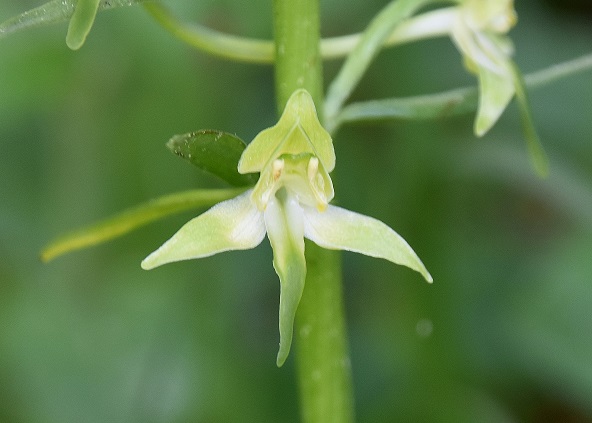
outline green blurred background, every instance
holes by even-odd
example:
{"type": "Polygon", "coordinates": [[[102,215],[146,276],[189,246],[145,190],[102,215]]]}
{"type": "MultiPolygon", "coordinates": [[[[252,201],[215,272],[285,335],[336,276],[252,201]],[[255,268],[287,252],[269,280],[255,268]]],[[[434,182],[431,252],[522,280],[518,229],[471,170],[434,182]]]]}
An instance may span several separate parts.
{"type": "MultiPolygon", "coordinates": [[[[138,263],[195,213],[172,217],[99,247],[65,256],[45,266],[38,261],[39,248],[57,235],[160,195],[193,188],[223,186],[168,152],[164,145],[171,135],[206,128],[223,129],[247,140],[276,121],[271,67],[229,63],[188,48],[157,26],[139,6],[101,13],[83,49],[74,53],[65,46],[66,23],[17,34],[0,41],[0,422],[297,422],[299,418],[293,354],[281,370],[275,366],[279,285],[267,240],[255,250],[230,253],[142,272],[138,263]]],[[[515,105],[511,105],[495,128],[481,140],[471,133],[473,116],[433,122],[348,126],[336,133],[337,170],[333,177],[340,205],[383,220],[408,239],[436,279],[430,287],[415,272],[374,259],[345,252],[344,278],[358,422],[592,422],[592,74],[588,72],[530,93],[537,128],[552,162],[548,180],[537,180],[530,167],[515,105]]],[[[448,38],[390,49],[381,54],[353,96],[357,100],[428,93],[475,83],[448,38]]],[[[518,64],[525,73],[592,51],[592,17],[589,2],[517,1],[519,24],[512,32],[518,64]]],[[[271,0],[252,2],[202,0],[167,3],[180,15],[232,33],[271,38],[271,0]]],[[[338,35],[361,30],[386,1],[323,0],[323,35],[338,35]]],[[[0,6],[0,21],[41,3],[33,0],[4,0],[0,6]]],[[[337,72],[339,61],[326,64],[327,81],[337,72]]]]}

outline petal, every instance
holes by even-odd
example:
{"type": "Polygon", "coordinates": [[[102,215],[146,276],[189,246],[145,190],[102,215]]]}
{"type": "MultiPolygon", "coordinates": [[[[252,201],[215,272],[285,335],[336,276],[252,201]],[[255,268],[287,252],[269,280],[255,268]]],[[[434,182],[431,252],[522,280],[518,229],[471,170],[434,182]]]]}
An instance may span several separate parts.
{"type": "Polygon", "coordinates": [[[479,104],[473,132],[478,136],[482,136],[496,123],[515,93],[514,79],[509,56],[512,52],[512,47],[509,39],[495,34],[475,31],[468,27],[464,21],[460,14],[451,32],[452,39],[464,57],[466,67],[472,72],[477,74],[479,79],[479,104]]]}
{"type": "Polygon", "coordinates": [[[470,72],[477,73],[477,68],[486,68],[493,72],[503,74],[507,73],[507,62],[508,58],[513,52],[513,46],[509,38],[491,32],[483,31],[470,27],[467,23],[462,13],[459,13],[451,29],[451,37],[453,42],[464,57],[465,63],[470,72]]]}
{"type": "Polygon", "coordinates": [[[338,207],[330,205],[324,213],[308,207],[304,207],[304,233],[306,237],[322,247],[330,249],[338,249],[351,251],[374,257],[386,259],[394,263],[406,266],[421,273],[426,280],[431,283],[433,279],[419,258],[405,240],[388,226],[379,220],[338,207]]]}
{"type": "Polygon", "coordinates": [[[265,235],[265,226],[262,213],[257,210],[250,200],[251,189],[234,198],[220,203],[188,222],[171,238],[144,260],[141,265],[146,270],[171,262],[206,257],[224,251],[250,249],[260,244],[265,235]]]}
{"type": "Polygon", "coordinates": [[[274,261],[274,267],[280,279],[281,286],[279,316],[280,344],[277,359],[277,366],[283,365],[289,353],[292,339],[294,319],[299,302],[304,288],[306,272],[306,265],[304,253],[304,238],[302,216],[302,209],[294,196],[288,196],[285,190],[281,190],[268,204],[264,214],[269,239],[273,249],[274,261]]]}
{"type": "Polygon", "coordinates": [[[515,85],[512,71],[506,66],[507,72],[501,75],[497,73],[491,72],[488,68],[479,67],[479,104],[474,127],[475,134],[478,136],[484,135],[497,121],[514,95],[515,91],[515,85]]]}

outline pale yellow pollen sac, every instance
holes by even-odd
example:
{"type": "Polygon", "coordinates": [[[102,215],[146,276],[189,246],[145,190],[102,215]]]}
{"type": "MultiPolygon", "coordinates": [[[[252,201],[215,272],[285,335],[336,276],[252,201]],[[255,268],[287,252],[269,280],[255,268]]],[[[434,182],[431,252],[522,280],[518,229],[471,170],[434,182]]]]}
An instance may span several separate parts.
{"type": "Polygon", "coordinates": [[[278,181],[281,176],[283,169],[284,171],[285,163],[283,159],[275,159],[272,164],[272,176],[274,180],[274,181],[278,181]]]}
{"type": "Polygon", "coordinates": [[[319,159],[314,156],[310,158],[307,169],[307,175],[310,185],[311,190],[316,200],[316,207],[320,212],[324,211],[327,207],[328,203],[327,198],[324,192],[325,184],[322,176],[319,172],[319,159]]]}
{"type": "Polygon", "coordinates": [[[494,17],[491,21],[489,27],[494,31],[500,33],[505,33],[509,31],[516,23],[517,19],[516,13],[512,10],[511,10],[506,13],[501,14],[494,17]]]}
{"type": "Polygon", "coordinates": [[[288,195],[293,195],[301,204],[316,207],[320,212],[325,211],[333,195],[332,184],[319,158],[307,152],[296,155],[285,154],[276,159],[272,160],[262,172],[260,178],[253,191],[252,200],[260,211],[264,211],[268,203],[279,190],[284,188],[288,195]]]}
{"type": "Polygon", "coordinates": [[[314,156],[310,158],[308,165],[307,172],[309,180],[312,182],[318,173],[319,167],[319,159],[314,156]]]}

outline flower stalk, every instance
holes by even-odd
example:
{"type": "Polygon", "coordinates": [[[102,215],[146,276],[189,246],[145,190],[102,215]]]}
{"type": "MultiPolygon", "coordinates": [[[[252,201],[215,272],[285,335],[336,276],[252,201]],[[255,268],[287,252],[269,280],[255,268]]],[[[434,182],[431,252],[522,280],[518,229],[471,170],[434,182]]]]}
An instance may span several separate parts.
{"type": "MultiPolygon", "coordinates": [[[[340,252],[319,248],[311,242],[306,242],[305,252],[307,264],[306,287],[301,298],[295,323],[297,367],[299,385],[301,417],[305,423],[345,423],[354,421],[354,406],[351,371],[347,345],[343,304],[340,252]]],[[[276,60],[275,65],[277,109],[282,109],[292,92],[299,88],[304,88],[310,92],[322,123],[322,62],[320,54],[320,16],[318,0],[274,0],[273,7],[276,60]]]]}

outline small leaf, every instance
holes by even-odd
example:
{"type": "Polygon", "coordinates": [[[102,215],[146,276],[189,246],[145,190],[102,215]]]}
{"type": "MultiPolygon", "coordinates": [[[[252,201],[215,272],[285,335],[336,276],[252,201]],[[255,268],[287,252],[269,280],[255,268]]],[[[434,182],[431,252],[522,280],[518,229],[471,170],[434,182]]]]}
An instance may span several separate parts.
{"type": "Polygon", "coordinates": [[[222,189],[218,190],[195,190],[171,194],[134,207],[87,227],[78,230],[54,240],[41,251],[41,260],[47,262],[63,254],[96,245],[118,237],[158,219],[187,210],[210,206],[221,201],[231,198],[242,192],[242,189],[222,189]]]}
{"type": "Polygon", "coordinates": [[[235,186],[245,186],[254,185],[259,177],[255,174],[242,175],[238,171],[238,163],[246,145],[242,140],[234,135],[220,131],[212,130],[202,130],[196,132],[173,136],[166,145],[172,152],[203,170],[216,176],[235,186]]]}

